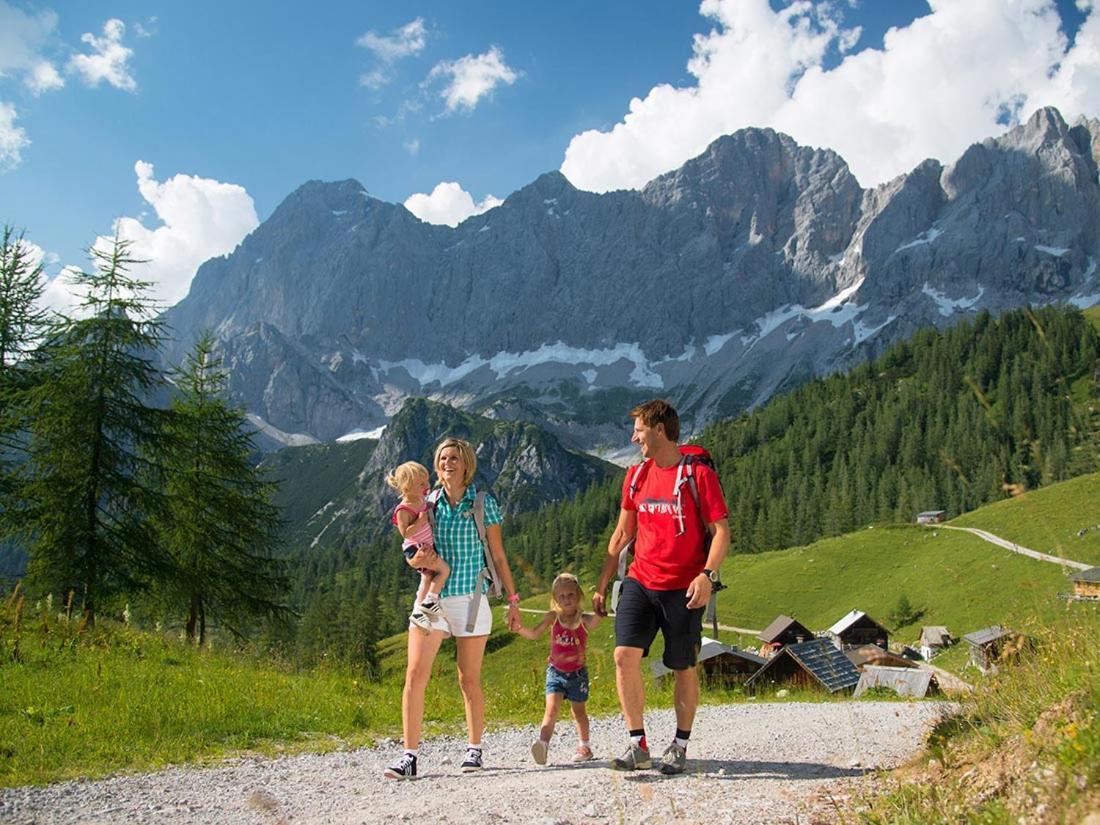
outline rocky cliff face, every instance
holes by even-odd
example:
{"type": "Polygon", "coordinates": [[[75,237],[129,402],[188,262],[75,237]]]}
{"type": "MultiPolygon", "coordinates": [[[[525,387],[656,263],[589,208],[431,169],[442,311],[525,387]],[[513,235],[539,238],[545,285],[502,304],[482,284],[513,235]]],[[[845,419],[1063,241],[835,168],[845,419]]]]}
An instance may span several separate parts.
{"type": "Polygon", "coordinates": [[[231,254],[202,265],[188,297],[166,314],[176,334],[177,358],[202,326],[215,330],[232,372],[231,388],[254,415],[282,432],[324,439],[382,424],[409,396],[427,396],[506,417],[544,411],[563,435],[584,446],[627,440],[610,428],[637,399],[663,394],[679,404],[690,426],[761,403],[776,391],[864,359],[923,325],[946,325],[981,309],[998,310],[1027,303],[1073,301],[1084,307],[1100,301],[1096,262],[1100,255],[1100,121],[1067,125],[1056,110],[1046,108],[1006,135],[973,146],[951,167],[929,159],[908,174],[872,190],[863,190],[836,153],[804,147],[770,129],[747,129],[715,141],[703,154],[638,190],[595,195],[577,190],[559,173],[546,174],[495,208],[452,229],[422,223],[403,208],[371,198],[356,181],[305,184],[231,254]]]}

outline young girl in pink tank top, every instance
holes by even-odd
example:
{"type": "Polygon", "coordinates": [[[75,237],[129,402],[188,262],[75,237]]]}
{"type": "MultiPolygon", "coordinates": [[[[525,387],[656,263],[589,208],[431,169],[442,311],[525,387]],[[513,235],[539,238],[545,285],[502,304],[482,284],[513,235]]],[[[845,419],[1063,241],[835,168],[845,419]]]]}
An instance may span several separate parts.
{"type": "Polygon", "coordinates": [[[541,765],[546,763],[550,741],[564,700],[569,700],[576,725],[580,742],[573,758],[574,763],[592,759],[593,755],[589,741],[589,722],[586,706],[589,689],[586,654],[588,632],[599,624],[602,618],[599,614],[582,612],[583,593],[576,577],[569,573],[561,573],[554,580],[551,592],[552,609],[546,613],[538,625],[532,628],[521,627],[518,632],[525,638],[535,640],[550,628],[551,644],[546,675],[546,707],[538,739],[532,744],[531,749],[535,762],[541,765]]]}
{"type": "Polygon", "coordinates": [[[401,500],[394,510],[391,520],[403,538],[402,549],[406,559],[410,559],[422,548],[431,548],[432,552],[425,566],[417,568],[421,575],[421,583],[409,622],[425,633],[430,633],[431,619],[442,614],[439,595],[451,572],[448,564],[434,552],[434,540],[432,528],[427,512],[428,506],[426,495],[429,484],[428,470],[417,462],[404,462],[385,479],[386,483],[401,495],[401,500]]]}

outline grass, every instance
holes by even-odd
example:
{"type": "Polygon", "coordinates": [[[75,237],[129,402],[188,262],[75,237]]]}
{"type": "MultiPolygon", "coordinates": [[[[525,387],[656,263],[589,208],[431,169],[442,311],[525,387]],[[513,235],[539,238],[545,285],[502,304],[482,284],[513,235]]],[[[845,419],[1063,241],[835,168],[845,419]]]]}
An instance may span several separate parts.
{"type": "MultiPolygon", "coordinates": [[[[369,683],[338,667],[301,671],[268,656],[219,648],[198,651],[170,638],[103,621],[92,631],[81,632],[45,605],[17,605],[14,600],[0,609],[0,783],[7,786],[154,769],[172,763],[212,761],[244,751],[267,753],[352,747],[400,735],[400,696],[405,664],[405,635],[382,641],[380,682],[369,683]]],[[[723,624],[762,628],[780,612],[795,616],[812,629],[824,629],[854,607],[886,622],[901,593],[924,614],[895,637],[912,641],[923,624],[945,624],[959,635],[1000,621],[1019,629],[1048,627],[1066,619],[1067,605],[1055,596],[1069,588],[1060,567],[1015,555],[962,532],[906,526],[879,526],[800,548],[728,559],[722,572],[730,588],[719,596],[719,617],[723,624]]],[[[548,641],[530,642],[503,630],[503,611],[496,607],[495,633],[489,639],[483,673],[490,729],[538,722],[544,705],[543,682],[548,641]]],[[[1029,529],[1067,530],[1058,525],[1094,509],[1096,476],[1051,487],[974,513],[967,519],[1031,547],[1029,529]]],[[[456,683],[453,642],[447,642],[435,664],[426,699],[425,736],[462,733],[463,709],[456,683]]],[[[607,620],[590,635],[591,714],[618,714],[612,659],[613,623],[607,620]]],[[[646,669],[648,707],[671,707],[671,680],[655,684],[646,669]]],[[[749,701],[738,688],[709,685],[703,691],[704,703],[749,701]]],[[[954,671],[963,666],[966,652],[958,646],[935,661],[954,671]]],[[[794,692],[781,701],[845,701],[816,693],[794,692]]],[[[719,640],[743,646],[756,644],[754,639],[723,632],[719,640]]],[[[529,597],[522,606],[544,611],[547,597],[529,597]]],[[[658,639],[650,662],[662,655],[658,639]]]]}
{"type": "Polygon", "coordinates": [[[1036,639],[1035,653],[1005,665],[964,702],[958,713],[940,723],[931,735],[927,750],[908,766],[890,776],[851,810],[842,813],[842,821],[905,825],[939,823],[1081,822],[1100,805],[1100,682],[1093,676],[1100,659],[1100,613],[1094,604],[1079,604],[1052,625],[1036,624],[1022,628],[1036,639]]]}
{"type": "Polygon", "coordinates": [[[1051,486],[1039,488],[960,516],[951,521],[951,525],[980,528],[1009,539],[1034,550],[1093,565],[1100,565],[1100,474],[1089,474],[1051,486]]]}

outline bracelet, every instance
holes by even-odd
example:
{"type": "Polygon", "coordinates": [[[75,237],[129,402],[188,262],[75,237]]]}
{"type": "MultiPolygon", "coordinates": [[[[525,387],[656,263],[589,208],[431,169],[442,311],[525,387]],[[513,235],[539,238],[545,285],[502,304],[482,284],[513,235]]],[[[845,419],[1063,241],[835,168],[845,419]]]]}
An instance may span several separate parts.
{"type": "Polygon", "coordinates": [[[520,599],[518,592],[512,594],[507,597],[507,600],[509,604],[518,606],[520,599]]]}

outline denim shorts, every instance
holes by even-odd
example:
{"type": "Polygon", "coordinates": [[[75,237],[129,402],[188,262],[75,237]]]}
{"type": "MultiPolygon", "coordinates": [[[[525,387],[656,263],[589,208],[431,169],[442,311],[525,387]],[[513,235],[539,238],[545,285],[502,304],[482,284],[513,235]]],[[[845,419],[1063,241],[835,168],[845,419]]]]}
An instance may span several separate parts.
{"type": "Polygon", "coordinates": [[[545,690],[547,694],[557,693],[564,694],[565,698],[572,702],[586,702],[589,694],[589,680],[587,668],[583,667],[578,670],[569,672],[559,670],[552,665],[547,665],[545,690]]]}

